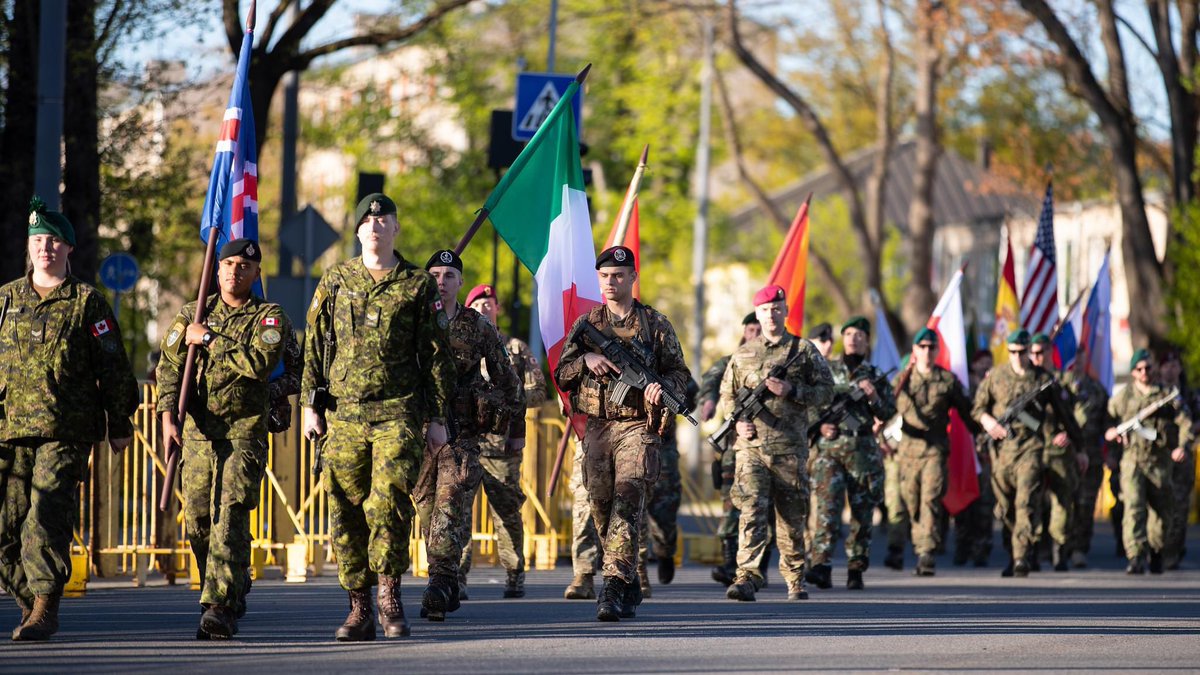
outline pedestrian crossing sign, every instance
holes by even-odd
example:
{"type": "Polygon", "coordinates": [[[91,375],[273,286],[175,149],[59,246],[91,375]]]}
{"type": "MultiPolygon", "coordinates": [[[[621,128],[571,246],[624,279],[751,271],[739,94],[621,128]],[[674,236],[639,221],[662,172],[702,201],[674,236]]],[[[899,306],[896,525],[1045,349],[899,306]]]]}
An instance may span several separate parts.
{"type": "MultiPolygon", "coordinates": [[[[512,138],[517,141],[529,141],[537,130],[574,79],[574,75],[559,75],[547,73],[519,73],[517,79],[512,131],[512,138]]],[[[581,130],[582,89],[573,98],[572,106],[575,119],[577,136],[581,130]]]]}

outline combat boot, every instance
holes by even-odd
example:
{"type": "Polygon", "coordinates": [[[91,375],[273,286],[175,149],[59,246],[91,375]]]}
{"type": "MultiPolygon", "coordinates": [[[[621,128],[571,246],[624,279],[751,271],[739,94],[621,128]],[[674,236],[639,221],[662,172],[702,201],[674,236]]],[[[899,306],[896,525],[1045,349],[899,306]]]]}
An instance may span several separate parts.
{"type": "Polygon", "coordinates": [[[250,569],[246,568],[244,576],[244,583],[243,588],[239,596],[237,607],[236,618],[240,620],[244,617],[247,611],[247,604],[246,599],[251,590],[253,578],[250,569]]]}
{"type": "Polygon", "coordinates": [[[863,574],[863,570],[848,570],[846,586],[848,590],[864,590],[863,574]]]}
{"type": "Polygon", "coordinates": [[[460,571],[457,577],[457,595],[459,602],[469,600],[468,594],[467,581],[467,575],[460,571]]]}
{"type": "Polygon", "coordinates": [[[377,594],[377,623],[383,628],[384,636],[390,638],[410,636],[410,626],[405,616],[401,598],[401,578],[380,576],[377,594]]]}
{"type": "Polygon", "coordinates": [[[723,563],[712,568],[711,573],[713,580],[727,587],[733,583],[736,572],[737,537],[726,537],[721,540],[722,548],[723,563]]]}
{"type": "Polygon", "coordinates": [[[12,637],[14,641],[46,641],[59,630],[58,612],[62,591],[48,595],[35,595],[34,605],[27,619],[14,632],[12,637]]]}
{"type": "Polygon", "coordinates": [[[647,598],[652,597],[651,587],[648,572],[647,564],[645,560],[641,560],[638,564],[637,568],[638,586],[643,597],[647,598]]]}
{"type": "Polygon", "coordinates": [[[664,585],[670,584],[675,575],[675,562],[673,556],[660,556],[658,559],[658,566],[657,573],[659,582],[664,585]]]}
{"type": "Polygon", "coordinates": [[[1024,557],[1016,559],[1012,567],[1012,576],[1017,577],[1028,577],[1032,567],[1028,559],[1024,557]]]}
{"type": "Polygon", "coordinates": [[[236,615],[236,611],[232,608],[221,605],[211,605],[202,614],[196,639],[228,639],[237,634],[238,630],[236,615]]]}
{"type": "Polygon", "coordinates": [[[575,576],[572,582],[567,588],[564,593],[565,599],[588,600],[596,598],[594,587],[594,574],[581,574],[575,576]]]}
{"type": "Polygon", "coordinates": [[[1088,567],[1087,556],[1083,551],[1076,550],[1071,553],[1071,566],[1077,569],[1084,569],[1088,567]]]}
{"type": "Polygon", "coordinates": [[[1063,545],[1055,543],[1052,548],[1052,556],[1053,570],[1056,572],[1065,572],[1069,570],[1068,556],[1063,545]]]}
{"type": "Polygon", "coordinates": [[[1149,560],[1148,571],[1152,574],[1162,574],[1164,570],[1163,554],[1159,551],[1151,550],[1149,560]]]}
{"type": "Polygon", "coordinates": [[[798,578],[787,583],[788,591],[787,600],[792,601],[807,600],[809,596],[804,586],[803,578],[798,578]]]}
{"type": "Polygon", "coordinates": [[[445,620],[446,614],[457,610],[461,604],[458,597],[457,581],[450,577],[438,575],[431,578],[423,594],[422,602],[423,616],[431,621],[441,622],[445,620]]]}
{"type": "Polygon", "coordinates": [[[752,602],[756,601],[756,591],[761,587],[752,576],[753,575],[739,571],[733,583],[727,588],[726,596],[728,599],[745,602],[752,602]]]}
{"type": "Polygon", "coordinates": [[[936,561],[933,555],[927,553],[920,555],[914,574],[916,576],[935,576],[936,572],[936,561]]]}
{"type": "Polygon", "coordinates": [[[627,584],[618,577],[605,577],[604,586],[600,594],[597,611],[597,620],[607,622],[619,622],[622,611],[622,600],[625,594],[627,584]]]}
{"type": "Polygon", "coordinates": [[[762,559],[759,565],[759,569],[761,577],[761,582],[758,586],[759,589],[765,589],[768,585],[768,577],[767,572],[770,566],[771,554],[771,547],[769,546],[764,549],[764,551],[762,559]]]}
{"type": "Polygon", "coordinates": [[[376,636],[376,626],[372,616],[370,587],[362,589],[349,591],[350,611],[342,626],[335,633],[335,640],[342,642],[365,641],[373,641],[376,636]]]}
{"type": "Polygon", "coordinates": [[[19,622],[12,632],[12,639],[16,640],[16,636],[19,630],[28,620],[32,613],[32,607],[25,605],[18,596],[16,601],[21,611],[21,617],[19,622]]]}
{"type": "Polygon", "coordinates": [[[1145,574],[1145,564],[1143,556],[1138,555],[1130,559],[1125,571],[1126,574],[1131,575],[1141,575],[1145,574]]]}
{"type": "Polygon", "coordinates": [[[888,552],[884,560],[884,565],[889,568],[900,572],[903,569],[904,557],[903,549],[899,547],[888,547],[888,552]]]}
{"type": "Polygon", "coordinates": [[[506,581],[503,593],[503,598],[521,598],[525,597],[525,571],[511,570],[506,571],[506,581]]]}
{"type": "Polygon", "coordinates": [[[648,596],[643,594],[643,590],[640,584],[626,584],[624,593],[621,602],[620,618],[634,618],[636,615],[636,607],[641,604],[643,598],[648,596]]]}
{"type": "Polygon", "coordinates": [[[832,587],[831,570],[831,566],[827,564],[819,564],[813,566],[805,575],[805,581],[815,586],[820,589],[828,589],[832,587]]]}

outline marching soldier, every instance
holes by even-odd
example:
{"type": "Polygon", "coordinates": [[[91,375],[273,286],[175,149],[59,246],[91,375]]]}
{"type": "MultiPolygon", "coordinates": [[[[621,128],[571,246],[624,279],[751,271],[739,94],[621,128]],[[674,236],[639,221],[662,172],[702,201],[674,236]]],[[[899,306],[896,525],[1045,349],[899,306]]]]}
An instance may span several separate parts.
{"type": "Polygon", "coordinates": [[[583,481],[591,502],[592,514],[603,548],[603,572],[606,585],[599,598],[597,616],[602,622],[633,616],[641,595],[637,578],[638,528],[646,494],[657,478],[661,440],[670,412],[664,409],[662,384],[650,383],[643,392],[631,388],[622,401],[611,401],[610,394],[620,367],[592,348],[580,344],[580,326],[586,321],[606,335],[627,345],[636,339],[653,357],[649,365],[679,396],[684,392],[689,375],[676,334],[666,317],[634,299],[631,291],[637,278],[633,253],[620,245],[604,250],[595,261],[604,303],[576,321],[555,372],[559,387],[571,394],[574,411],[588,416],[583,455],[583,481]]]}
{"type": "MultiPolygon", "coordinates": [[[[1179,443],[1186,440],[1187,432],[1181,432],[1178,422],[1181,408],[1177,400],[1162,407],[1140,423],[1152,440],[1134,432],[1121,434],[1115,426],[1106,430],[1105,439],[1121,452],[1119,460],[1121,492],[1125,507],[1123,517],[1123,540],[1128,559],[1126,574],[1145,574],[1148,559],[1150,573],[1163,573],[1164,527],[1147,529],[1147,519],[1151,509],[1163,523],[1170,523],[1173,516],[1174,500],[1171,476],[1173,464],[1184,463],[1190,451],[1179,443]]],[[[1151,356],[1146,349],[1138,349],[1130,361],[1132,382],[1110,400],[1108,410],[1113,421],[1120,423],[1133,418],[1143,409],[1168,395],[1170,390],[1155,381],[1151,356]]]]}
{"type": "Polygon", "coordinates": [[[918,561],[915,572],[916,576],[934,576],[936,565],[934,556],[941,543],[942,531],[939,526],[944,512],[943,499],[947,485],[947,464],[951,446],[947,433],[950,409],[955,409],[974,434],[982,432],[971,416],[972,403],[955,375],[935,363],[938,349],[938,337],[932,329],[922,328],[914,338],[910,364],[898,378],[896,385],[896,407],[902,419],[897,458],[902,505],[911,523],[911,539],[918,561]]]}
{"type": "Polygon", "coordinates": [[[1196,393],[1187,386],[1183,377],[1182,364],[1179,352],[1174,349],[1167,349],[1160,355],[1158,371],[1160,384],[1169,390],[1173,388],[1180,390],[1179,410],[1176,421],[1180,431],[1179,447],[1189,450],[1183,461],[1173,463],[1171,471],[1172,494],[1174,502],[1172,519],[1169,523],[1155,522],[1158,518],[1152,518],[1148,527],[1165,527],[1163,556],[1166,569],[1177,570],[1184,555],[1188,521],[1195,481],[1196,469],[1194,446],[1197,435],[1198,410],[1196,393]]]}
{"type": "MultiPolygon", "coordinates": [[[[976,434],[976,449],[979,461],[979,497],[954,517],[955,535],[955,550],[953,561],[957,567],[972,561],[975,567],[986,567],[992,550],[994,534],[993,530],[995,502],[991,481],[991,457],[985,449],[989,437],[985,434],[976,434]]],[[[971,357],[969,375],[969,396],[973,402],[980,385],[993,366],[993,356],[991,350],[981,349],[971,357]]]]}
{"type": "Polygon", "coordinates": [[[823,590],[831,587],[831,562],[836,535],[841,523],[842,504],[848,496],[851,514],[850,534],[845,545],[848,558],[847,589],[863,590],[863,573],[868,569],[872,520],[875,508],[883,497],[884,469],[874,430],[877,421],[890,419],[896,413],[894,397],[883,372],[866,361],[871,326],[868,320],[858,315],[841,326],[844,356],[829,362],[838,396],[849,397],[854,388],[861,390],[862,396],[850,402],[846,415],[839,424],[821,423],[812,468],[812,478],[817,506],[816,526],[813,535],[813,566],[806,579],[823,590]]]}
{"type": "Polygon", "coordinates": [[[1082,473],[1075,508],[1073,521],[1070,526],[1071,565],[1076,568],[1086,568],[1095,521],[1094,512],[1103,479],[1104,468],[1103,455],[1103,439],[1107,418],[1108,394],[1104,386],[1083,371],[1082,363],[1077,362],[1076,367],[1063,374],[1062,383],[1075,400],[1074,415],[1083,437],[1083,451],[1087,453],[1088,461],[1086,470],[1082,473]]]}
{"type": "MultiPolygon", "coordinates": [[[[565,599],[596,599],[594,577],[600,569],[602,559],[599,536],[592,518],[592,509],[583,477],[584,459],[584,447],[582,441],[576,441],[573,456],[572,469],[569,484],[572,496],[572,554],[573,580],[564,592],[565,599]]],[[[572,433],[569,427],[566,433],[572,433]]]]}
{"type": "MultiPolygon", "coordinates": [[[[682,480],[679,469],[680,456],[676,434],[676,420],[674,415],[668,415],[660,452],[660,469],[658,478],[647,495],[639,569],[639,579],[644,597],[650,597],[650,584],[645,561],[651,551],[657,562],[657,577],[660,583],[667,585],[673,580],[675,572],[674,561],[678,543],[678,533],[677,518],[682,499],[682,480]]],[[[684,398],[694,402],[699,387],[689,375],[684,398]]]]}
{"type": "Polygon", "coordinates": [[[737,439],[734,446],[737,473],[730,495],[740,514],[736,577],[725,594],[732,600],[754,601],[756,591],[762,588],[761,563],[770,542],[769,521],[773,503],[776,519],[775,535],[780,554],[779,568],[786,584],[788,600],[807,600],[803,576],[805,563],[804,536],[808,507],[807,448],[808,412],[831,401],[833,381],[828,365],[810,342],[786,332],[787,301],[784,289],[774,284],[761,289],[754,297],[755,312],[762,328],[762,337],[744,344],[732,355],[721,384],[721,409],[732,414],[737,392],[743,388],[755,389],[763,381],[771,395],[764,402],[770,416],[736,420],[737,439]],[[770,370],[787,364],[783,377],[773,377],[770,370]]]}
{"type": "Polygon", "coordinates": [[[58,612],[63,588],[71,573],[70,549],[76,522],[80,480],[85,476],[92,445],[107,438],[114,453],[128,448],[133,434],[130,419],[138,404],[137,387],[112,310],[99,292],[70,274],[68,257],[76,243],[74,228],[61,213],[49,210],[37,196],[31,204],[26,251],[29,271],[24,277],[0,287],[0,433],[0,584],[21,608],[21,619],[11,636],[16,641],[48,640],[59,628],[58,612]]]}
{"type": "Polygon", "coordinates": [[[447,444],[446,421],[455,382],[455,367],[446,332],[448,320],[432,276],[405,260],[393,247],[399,230],[395,202],[381,193],[366,195],[356,208],[357,233],[364,255],[329,269],[320,280],[309,310],[302,391],[305,436],[327,435],[323,445],[324,485],[329,497],[332,543],[338,564],[340,584],[349,592],[351,612],[334,637],[340,641],[373,640],[376,634],[370,591],[378,582],[378,618],[388,638],[410,634],[400,598],[400,579],[409,566],[409,540],[414,512],[411,497],[426,448],[437,449],[447,444]]]}
{"type": "MultiPolygon", "coordinates": [[[[520,512],[526,497],[520,483],[524,438],[511,438],[508,433],[500,434],[489,433],[484,435],[480,444],[481,452],[480,462],[483,470],[481,484],[491,508],[495,525],[499,560],[507,572],[503,598],[524,598],[525,567],[523,523],[520,512]]],[[[527,344],[518,338],[500,335],[508,362],[521,384],[526,408],[537,409],[546,399],[546,385],[540,366],[527,344]]],[[[490,285],[477,285],[466,295],[466,306],[482,315],[493,326],[497,325],[499,306],[495,289],[490,285]]],[[[466,599],[466,578],[471,566],[471,544],[469,528],[464,541],[459,572],[459,600],[466,599]]],[[[501,376],[492,376],[486,357],[480,364],[484,380],[495,387],[501,376]]],[[[478,487],[466,496],[467,509],[473,504],[478,487]]],[[[524,411],[513,410],[515,414],[523,415],[524,411]]],[[[470,523],[469,510],[465,522],[470,523]]]]}
{"type": "Polygon", "coordinates": [[[272,410],[268,378],[282,357],[292,325],[281,308],[252,295],[252,286],[260,276],[261,251],[256,241],[242,238],[228,242],[219,251],[218,282],[220,293],[208,298],[204,321],[193,323],[197,303],[184,305],[163,338],[157,374],[161,420],[165,442],[182,445],[182,484],[185,522],[202,584],[200,602],[203,608],[197,639],[229,638],[238,632],[237,620],[245,614],[251,549],[250,512],[257,506],[267,455],[268,416],[272,410]],[[176,419],[183,370],[189,345],[198,345],[196,388],[184,421],[176,419]]]}

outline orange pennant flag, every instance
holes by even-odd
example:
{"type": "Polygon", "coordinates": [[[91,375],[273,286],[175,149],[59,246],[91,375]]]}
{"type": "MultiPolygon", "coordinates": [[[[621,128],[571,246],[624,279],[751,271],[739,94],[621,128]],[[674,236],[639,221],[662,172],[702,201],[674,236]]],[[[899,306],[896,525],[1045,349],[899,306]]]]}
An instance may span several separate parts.
{"type": "MultiPolygon", "coordinates": [[[[621,245],[631,249],[634,255],[635,269],[640,276],[640,245],[638,200],[634,198],[631,216],[625,232],[624,240],[620,242],[615,241],[619,224],[619,214],[606,240],[604,248],[621,245]]],[[[640,300],[640,278],[634,285],[633,293],[634,297],[640,300]]]]}
{"type": "Polygon", "coordinates": [[[792,334],[800,337],[803,325],[807,264],[809,245],[808,211],[811,198],[811,193],[798,211],[768,278],[767,285],[776,284],[785,289],[789,309],[785,327],[792,334]]]}

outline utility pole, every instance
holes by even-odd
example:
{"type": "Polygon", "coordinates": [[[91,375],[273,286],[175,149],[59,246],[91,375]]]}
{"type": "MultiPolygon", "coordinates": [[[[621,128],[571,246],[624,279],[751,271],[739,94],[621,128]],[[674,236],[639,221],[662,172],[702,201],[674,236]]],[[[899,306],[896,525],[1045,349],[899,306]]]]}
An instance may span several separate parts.
{"type": "MultiPolygon", "coordinates": [[[[694,379],[699,382],[703,371],[702,364],[705,323],[704,319],[705,297],[704,274],[706,267],[706,256],[708,229],[711,115],[713,74],[713,27],[710,18],[706,15],[703,20],[703,50],[699,130],[695,179],[695,192],[697,208],[693,231],[694,306],[691,336],[692,340],[691,368],[694,379]]],[[[692,466],[700,466],[702,446],[700,433],[696,433],[691,448],[692,466]]]]}
{"type": "MultiPolygon", "coordinates": [[[[541,338],[537,294],[537,283],[534,279],[532,286],[532,300],[530,310],[529,343],[531,351],[534,355],[540,355],[544,349],[541,338]]],[[[556,57],[556,37],[558,0],[550,0],[550,10],[548,26],[548,39],[547,72],[553,73],[555,69],[556,57]]],[[[516,279],[514,279],[514,295],[516,292],[516,279]]]]}

